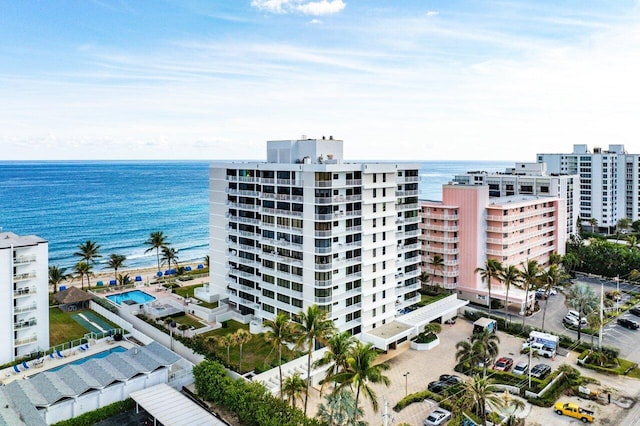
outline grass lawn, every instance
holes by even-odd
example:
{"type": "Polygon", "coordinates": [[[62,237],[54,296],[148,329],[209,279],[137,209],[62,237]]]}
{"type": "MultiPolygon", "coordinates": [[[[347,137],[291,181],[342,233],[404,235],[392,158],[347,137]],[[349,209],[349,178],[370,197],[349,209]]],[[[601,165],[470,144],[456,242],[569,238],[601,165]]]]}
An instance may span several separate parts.
{"type": "MultiPolygon", "coordinates": [[[[202,284],[196,284],[198,285],[184,286],[178,287],[173,289],[173,292],[185,298],[194,298],[194,292],[195,288],[202,287],[202,284]]],[[[218,307],[218,303],[216,302],[210,303],[202,301],[198,299],[196,299],[200,302],[199,305],[209,309],[214,309],[218,307]]]]}
{"type": "MultiPolygon", "coordinates": [[[[84,337],[89,331],[82,326],[71,317],[73,315],[83,311],[64,312],[57,308],[50,308],[49,315],[50,337],[50,346],[52,347],[66,342],[84,337]]],[[[112,323],[98,314],[92,311],[92,313],[114,328],[119,328],[118,326],[112,323]]]]}
{"type": "MultiPolygon", "coordinates": [[[[264,339],[263,335],[253,335],[253,338],[243,346],[243,359],[242,366],[243,372],[254,370],[257,367],[263,371],[270,369],[270,366],[277,366],[277,351],[268,343],[264,339]]],[[[203,334],[205,340],[209,337],[218,337],[233,333],[241,328],[248,330],[250,326],[233,321],[228,321],[228,327],[211,331],[203,334]]],[[[239,346],[232,346],[230,350],[230,362],[235,365],[239,364],[239,346]]],[[[283,349],[283,362],[299,357],[302,353],[288,350],[285,346],[283,349]]],[[[226,360],[227,354],[226,347],[214,345],[215,351],[218,356],[226,360]]]]}
{"type": "Polygon", "coordinates": [[[193,317],[189,315],[179,316],[173,319],[179,324],[184,324],[190,326],[192,326],[197,329],[199,328],[206,327],[200,321],[193,317]]]}

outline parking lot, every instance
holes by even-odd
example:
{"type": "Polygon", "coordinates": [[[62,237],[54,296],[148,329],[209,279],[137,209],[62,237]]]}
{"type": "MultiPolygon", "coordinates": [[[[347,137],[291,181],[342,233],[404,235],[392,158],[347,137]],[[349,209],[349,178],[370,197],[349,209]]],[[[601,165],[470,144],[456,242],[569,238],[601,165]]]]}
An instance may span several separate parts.
{"type": "MultiPolygon", "coordinates": [[[[529,324],[538,327],[542,327],[542,307],[548,302],[545,320],[545,331],[555,334],[561,334],[577,339],[577,332],[567,327],[562,321],[569,309],[564,305],[565,298],[561,291],[557,295],[550,296],[547,300],[539,300],[541,310],[525,320],[529,324]]],[[[616,347],[620,349],[620,357],[640,364],[640,351],[635,350],[640,335],[640,331],[627,329],[619,325],[614,320],[603,328],[603,345],[616,347]]],[[[602,284],[604,292],[616,290],[616,282],[602,281],[596,278],[580,277],[574,282],[582,282],[591,286],[599,296],[602,284]]],[[[627,283],[619,283],[620,291],[629,290],[638,291],[637,287],[627,283]]],[[[627,312],[619,317],[638,321],[640,318],[627,312]]],[[[591,336],[582,334],[581,340],[591,342],[591,336]]],[[[594,338],[594,344],[598,342],[597,334],[594,338]]]]}

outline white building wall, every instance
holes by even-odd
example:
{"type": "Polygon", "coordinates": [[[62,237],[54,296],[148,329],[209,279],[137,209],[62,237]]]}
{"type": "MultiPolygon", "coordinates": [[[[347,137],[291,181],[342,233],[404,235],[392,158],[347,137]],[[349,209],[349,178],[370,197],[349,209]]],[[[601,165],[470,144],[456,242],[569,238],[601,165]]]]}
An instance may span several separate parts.
{"type": "Polygon", "coordinates": [[[416,231],[414,234],[416,255],[407,261],[407,253],[398,253],[398,246],[404,246],[405,229],[411,226],[398,222],[398,216],[417,212],[418,165],[342,163],[342,142],[334,140],[268,141],[268,162],[215,164],[211,166],[211,291],[238,304],[243,311],[264,319],[272,319],[279,310],[295,314],[314,304],[327,307],[338,329],[358,332],[393,320],[398,308],[414,304],[420,299],[414,295],[419,286],[406,284],[417,277],[419,260],[416,231]],[[260,216],[256,231],[240,233],[241,224],[236,217],[248,205],[228,204],[227,199],[238,201],[240,196],[250,197],[249,203],[257,203],[260,216]],[[259,258],[259,263],[233,257],[233,250],[240,238],[258,242],[254,248],[241,248],[259,258]],[[240,170],[253,175],[257,194],[253,196],[228,189],[241,183],[240,170]],[[280,247],[302,253],[302,261],[276,256],[280,247]],[[278,286],[279,278],[302,283],[302,293],[278,286]],[[303,205],[299,216],[278,207],[278,201],[303,205]],[[298,231],[281,226],[279,220],[302,219],[302,228],[298,231]],[[278,195],[278,191],[289,185],[301,189],[301,196],[278,195]],[[277,241],[280,232],[287,238],[302,235],[302,245],[277,241]],[[296,277],[280,270],[279,266],[286,267],[302,267],[302,276],[296,277]],[[295,173],[295,182],[285,182],[278,177],[278,172],[295,173]],[[411,195],[416,199],[400,212],[395,208],[398,202],[407,204],[411,195]],[[410,182],[405,182],[403,175],[405,166],[413,170],[410,182]],[[326,256],[330,263],[325,266],[316,264],[317,256],[326,256]],[[255,268],[257,275],[238,272],[237,268],[255,268]],[[316,173],[328,174],[331,179],[316,181],[316,173]],[[253,288],[241,285],[241,278],[251,279],[253,288]],[[253,297],[257,304],[241,298],[240,292],[253,297]],[[358,281],[361,287],[350,289],[346,284],[358,281]],[[232,178],[226,178],[227,169],[237,171],[232,178]],[[267,268],[263,262],[275,262],[276,269],[267,268]],[[294,306],[293,298],[302,299],[302,306],[294,306]],[[409,196],[403,190],[413,184],[409,196]],[[230,209],[235,209],[237,215],[229,217],[230,209]],[[405,274],[414,263],[415,272],[405,274]],[[269,277],[274,277],[275,284],[264,280],[269,277]],[[278,295],[290,297],[284,301],[278,299],[278,295]],[[316,243],[323,243],[327,247],[317,248],[316,243]],[[275,254],[269,254],[270,247],[275,247],[275,254]],[[325,195],[316,196],[318,189],[325,195]],[[275,199],[273,193],[269,187],[275,187],[275,199]],[[276,208],[266,207],[272,203],[276,208]]]}
{"type": "Polygon", "coordinates": [[[40,350],[45,350],[49,348],[48,273],[48,243],[37,236],[22,237],[9,232],[0,233],[0,300],[4,300],[4,308],[0,309],[0,320],[6,326],[0,327],[0,363],[7,363],[24,356],[40,350]]]}

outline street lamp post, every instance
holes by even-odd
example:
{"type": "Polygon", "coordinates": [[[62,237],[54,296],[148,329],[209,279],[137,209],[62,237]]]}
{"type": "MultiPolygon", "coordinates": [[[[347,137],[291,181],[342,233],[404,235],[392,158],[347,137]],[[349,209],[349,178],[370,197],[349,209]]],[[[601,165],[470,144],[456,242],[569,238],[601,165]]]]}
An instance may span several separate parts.
{"type": "Polygon", "coordinates": [[[405,377],[405,398],[408,394],[408,377],[410,373],[411,372],[406,372],[406,373],[402,375],[405,377]]]}
{"type": "Polygon", "coordinates": [[[604,292],[603,283],[601,280],[601,284],[600,305],[600,323],[598,340],[598,344],[600,351],[602,347],[603,322],[604,318],[603,319],[604,301],[604,292]]]}

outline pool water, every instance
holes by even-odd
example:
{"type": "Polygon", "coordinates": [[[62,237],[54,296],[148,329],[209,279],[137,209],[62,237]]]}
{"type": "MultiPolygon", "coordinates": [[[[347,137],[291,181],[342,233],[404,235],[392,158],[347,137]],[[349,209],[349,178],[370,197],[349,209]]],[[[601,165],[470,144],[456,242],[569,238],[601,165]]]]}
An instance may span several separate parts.
{"type": "Polygon", "coordinates": [[[156,299],[155,297],[144,292],[140,290],[134,290],[118,294],[106,296],[106,298],[120,305],[126,300],[131,300],[139,304],[143,304],[147,303],[156,299]]]}
{"type": "Polygon", "coordinates": [[[114,347],[104,351],[82,358],[76,360],[72,362],[47,370],[48,372],[52,372],[57,371],[64,367],[68,365],[80,365],[92,359],[97,358],[103,358],[113,353],[124,352],[128,350],[121,346],[114,346],[114,347]]]}

